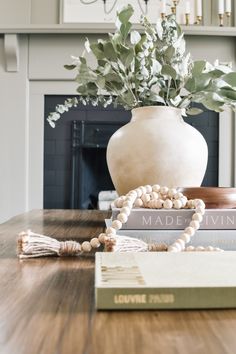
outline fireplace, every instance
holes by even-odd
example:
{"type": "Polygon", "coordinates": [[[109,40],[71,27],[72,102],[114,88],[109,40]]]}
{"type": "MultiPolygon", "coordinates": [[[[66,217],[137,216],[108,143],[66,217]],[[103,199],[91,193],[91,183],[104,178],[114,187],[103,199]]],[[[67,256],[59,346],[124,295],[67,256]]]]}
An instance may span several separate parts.
{"type": "MultiPolygon", "coordinates": [[[[52,129],[47,123],[44,127],[44,208],[74,208],[91,209],[97,207],[97,198],[99,191],[113,189],[114,187],[110,178],[106,163],[106,146],[111,135],[121,126],[129,121],[131,114],[125,111],[121,108],[116,109],[110,106],[105,109],[102,107],[84,106],[81,104],[64,115],[62,119],[58,121],[56,128],[52,129]]],[[[209,150],[209,158],[207,170],[203,183],[204,186],[218,186],[219,132],[219,121],[218,114],[214,112],[206,111],[200,117],[186,118],[187,122],[192,125],[200,131],[206,139],[209,150]]],[[[54,109],[55,105],[64,101],[67,96],[55,95],[45,95],[45,115],[54,109]]]]}

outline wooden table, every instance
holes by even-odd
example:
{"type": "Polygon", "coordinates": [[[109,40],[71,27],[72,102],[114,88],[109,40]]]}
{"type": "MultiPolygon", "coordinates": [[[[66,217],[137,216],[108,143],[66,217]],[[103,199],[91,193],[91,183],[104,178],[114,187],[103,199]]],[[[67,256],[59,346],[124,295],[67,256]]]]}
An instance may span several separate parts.
{"type": "Polygon", "coordinates": [[[62,258],[50,257],[42,259],[32,259],[21,261],[16,257],[16,246],[17,234],[21,231],[30,228],[34,231],[63,239],[86,239],[92,235],[96,235],[104,228],[104,218],[109,214],[95,211],[62,210],[37,210],[13,218],[0,226],[0,354],[81,354],[117,354],[136,354],[143,353],[148,354],[157,353],[166,354],[173,353],[190,354],[194,353],[219,354],[236,352],[236,311],[232,310],[196,311],[128,311],[118,312],[112,311],[96,312],[94,305],[94,261],[93,257],[85,258],[62,258]]]}

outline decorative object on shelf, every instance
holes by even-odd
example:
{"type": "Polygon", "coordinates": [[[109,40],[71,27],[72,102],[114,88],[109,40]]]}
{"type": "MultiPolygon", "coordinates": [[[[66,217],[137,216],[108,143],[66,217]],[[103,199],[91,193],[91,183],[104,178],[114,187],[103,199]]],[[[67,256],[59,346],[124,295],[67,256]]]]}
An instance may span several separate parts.
{"type": "Polygon", "coordinates": [[[111,227],[107,227],[105,233],[101,233],[98,237],[94,237],[89,241],[85,241],[81,244],[75,241],[59,241],[55,239],[29,231],[21,233],[18,242],[18,254],[19,258],[28,258],[54,255],[61,256],[75,256],[84,253],[90,253],[93,249],[98,250],[102,243],[105,245],[105,251],[110,252],[159,252],[163,251],[174,252],[179,252],[186,251],[190,252],[197,251],[223,251],[219,248],[210,247],[195,247],[191,246],[187,247],[186,246],[199,228],[205,212],[205,203],[200,199],[189,200],[180,192],[175,189],[156,184],[152,186],[151,185],[141,186],[114,201],[115,206],[120,208],[120,212],[117,217],[112,223],[111,227]],[[164,244],[148,244],[138,239],[117,235],[117,230],[121,229],[123,224],[126,223],[133,207],[140,207],[156,209],[164,208],[169,210],[173,208],[176,209],[186,208],[195,209],[192,219],[178,239],[168,247],[164,244]]]}
{"type": "Polygon", "coordinates": [[[199,25],[202,23],[202,0],[197,0],[196,5],[196,24],[199,25]]]}
{"type": "Polygon", "coordinates": [[[227,20],[227,26],[230,26],[231,10],[232,12],[231,7],[231,0],[226,0],[225,5],[225,12],[227,20]]]}
{"type": "Polygon", "coordinates": [[[224,21],[224,0],[218,0],[218,11],[219,21],[219,25],[222,27],[224,24],[223,19],[224,21]]]}
{"type": "Polygon", "coordinates": [[[189,24],[190,16],[190,2],[188,1],[186,1],[185,17],[185,23],[188,27],[189,24]]]}
{"type": "MultiPolygon", "coordinates": [[[[76,69],[77,73],[76,80],[78,84],[79,101],[86,105],[89,101],[95,106],[100,103],[105,106],[109,104],[121,105],[126,109],[135,109],[141,123],[134,122],[122,129],[129,131],[129,141],[133,142],[132,147],[123,145],[122,140],[117,140],[122,130],[115,133],[108,146],[108,165],[114,185],[118,192],[123,194],[141,184],[154,182],[167,183],[171,186],[199,186],[202,180],[207,158],[207,149],[202,137],[196,136],[195,152],[192,148],[192,143],[188,140],[191,128],[185,127],[179,113],[198,114],[202,112],[199,108],[191,108],[191,102],[202,103],[206,108],[219,112],[223,111],[225,105],[236,109],[236,74],[229,67],[221,65],[214,66],[205,61],[192,61],[190,54],[185,54],[185,43],[181,29],[172,15],[163,20],[158,19],[156,27],[152,26],[146,18],[142,18],[143,34],[132,30],[130,19],[134,11],[130,4],[118,13],[117,30],[114,34],[110,34],[108,39],[99,41],[91,44],[87,39],[85,46],[88,53],[92,53],[98,62],[95,69],[90,68],[85,57],[75,58],[73,64],[65,67],[71,70],[76,69]],[[138,112],[148,112],[152,118],[157,117],[157,121],[147,118],[148,124],[138,112]],[[156,150],[155,140],[158,135],[159,123],[162,134],[158,142],[160,150],[156,150]],[[158,122],[157,108],[140,108],[145,106],[163,106],[158,109],[162,116],[158,122]],[[116,161],[123,161],[115,169],[111,156],[116,153],[116,161]],[[169,130],[169,135],[178,132],[170,141],[167,130],[163,134],[165,123],[169,130]],[[146,126],[138,136],[134,128],[142,125],[146,126]],[[177,162],[188,160],[184,168],[177,162]],[[134,154],[143,149],[143,153],[134,158],[134,154]],[[136,171],[136,181],[134,180],[132,171],[136,171]],[[189,146],[184,147],[184,141],[189,141],[189,146]],[[117,150],[112,152],[112,144],[117,150]],[[194,168],[199,164],[199,172],[194,168]],[[125,153],[127,160],[122,160],[125,153]],[[132,173],[132,183],[129,179],[132,173]],[[173,157],[176,161],[173,166],[173,157]],[[180,125],[183,129],[182,134],[180,125]]],[[[75,97],[57,107],[55,112],[51,113],[48,118],[49,123],[54,127],[61,114],[79,103],[75,97]]]]}

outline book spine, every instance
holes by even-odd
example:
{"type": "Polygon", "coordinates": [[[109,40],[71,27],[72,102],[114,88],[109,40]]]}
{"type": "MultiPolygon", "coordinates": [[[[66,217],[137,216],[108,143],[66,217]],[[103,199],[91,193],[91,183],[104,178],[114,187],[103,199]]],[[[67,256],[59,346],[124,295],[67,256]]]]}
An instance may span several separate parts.
{"type": "Polygon", "coordinates": [[[183,288],[122,288],[98,288],[96,290],[96,308],[102,310],[135,310],[158,309],[189,309],[232,308],[236,307],[236,287],[225,287],[183,288]]]}
{"type": "MultiPolygon", "coordinates": [[[[188,246],[195,246],[193,247],[201,246],[205,247],[209,246],[218,247],[226,251],[230,250],[232,251],[236,251],[236,230],[198,230],[194,236],[188,244],[188,246]]],[[[168,245],[172,244],[180,235],[180,231],[176,230],[150,230],[146,231],[142,230],[119,230],[117,234],[120,235],[136,238],[142,240],[147,243],[164,243],[168,245]]]]}
{"type": "MultiPolygon", "coordinates": [[[[194,210],[187,209],[179,210],[167,210],[134,209],[129,216],[128,220],[122,227],[123,230],[135,229],[140,230],[148,229],[153,230],[162,230],[166,229],[179,230],[183,229],[188,226],[194,212],[194,210]]],[[[236,209],[206,209],[206,211],[201,224],[201,229],[210,230],[236,230],[236,209]]],[[[112,209],[112,220],[116,219],[119,213],[119,209],[112,209]]]]}

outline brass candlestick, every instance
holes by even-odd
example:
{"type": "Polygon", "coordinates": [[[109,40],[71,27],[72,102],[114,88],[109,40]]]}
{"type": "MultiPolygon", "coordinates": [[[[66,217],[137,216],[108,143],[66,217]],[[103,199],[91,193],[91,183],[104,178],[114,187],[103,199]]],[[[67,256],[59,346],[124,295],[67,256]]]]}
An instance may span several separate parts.
{"type": "Polygon", "coordinates": [[[189,13],[185,13],[185,25],[188,26],[190,21],[189,22],[190,18],[190,14],[189,13]]]}
{"type": "Polygon", "coordinates": [[[161,18],[163,21],[166,17],[166,14],[165,13],[161,13],[161,18]]]}
{"type": "Polygon", "coordinates": [[[219,14],[219,26],[222,27],[223,27],[224,23],[223,22],[223,18],[224,18],[223,14],[219,14]]]}
{"type": "Polygon", "coordinates": [[[173,0],[173,5],[175,5],[171,7],[172,14],[176,15],[176,8],[179,3],[180,0],[173,0]]]}
{"type": "Polygon", "coordinates": [[[227,22],[227,26],[230,26],[231,25],[230,20],[231,16],[231,12],[226,12],[227,22]]]}
{"type": "Polygon", "coordinates": [[[202,16],[197,16],[196,20],[196,24],[199,25],[202,23],[202,16]]]}

